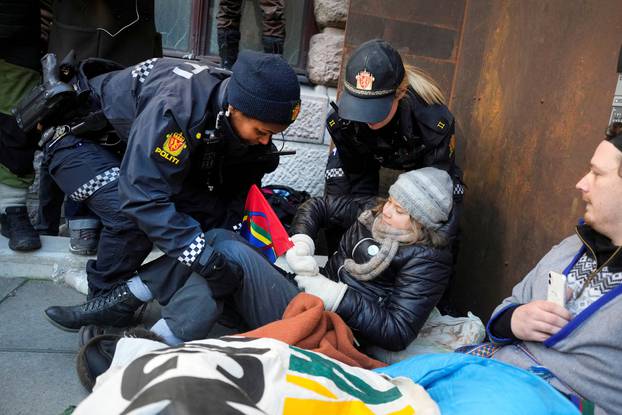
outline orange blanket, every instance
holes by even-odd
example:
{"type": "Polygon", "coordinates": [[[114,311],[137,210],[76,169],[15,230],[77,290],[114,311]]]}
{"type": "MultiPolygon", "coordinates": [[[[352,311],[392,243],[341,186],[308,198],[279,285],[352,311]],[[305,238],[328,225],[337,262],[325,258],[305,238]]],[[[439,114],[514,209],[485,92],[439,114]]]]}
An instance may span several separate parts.
{"type": "Polygon", "coordinates": [[[271,338],[282,341],[291,345],[324,354],[348,365],[370,369],[387,366],[383,362],[370,358],[356,349],[353,344],[353,335],[351,330],[337,314],[333,312],[325,311],[322,300],[315,296],[305,293],[301,293],[292,299],[285,311],[282,319],[268,324],[251,331],[242,334],[243,336],[256,338],[263,337],[271,338]]]}

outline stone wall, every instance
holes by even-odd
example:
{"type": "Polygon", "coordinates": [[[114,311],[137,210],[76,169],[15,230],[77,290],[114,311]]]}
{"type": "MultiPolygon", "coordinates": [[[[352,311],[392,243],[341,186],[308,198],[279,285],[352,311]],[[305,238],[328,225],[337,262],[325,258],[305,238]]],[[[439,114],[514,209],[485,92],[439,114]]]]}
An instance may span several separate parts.
{"type": "MultiPolygon", "coordinates": [[[[324,173],[330,140],[325,128],[325,120],[328,113],[330,100],[335,100],[336,89],[319,85],[314,87],[306,86],[301,86],[301,98],[302,102],[300,116],[285,132],[285,142],[282,150],[296,150],[296,155],[281,157],[280,164],[276,171],[264,177],[263,185],[272,184],[283,184],[299,190],[304,190],[315,196],[319,196],[323,193],[324,181],[324,173]]],[[[275,139],[275,144],[280,148],[282,143],[275,139]]]]}
{"type": "Polygon", "coordinates": [[[314,11],[316,22],[321,31],[320,33],[316,34],[311,38],[307,67],[309,79],[315,84],[330,86],[336,86],[338,81],[343,52],[348,4],[348,0],[314,0],[314,11]]]}
{"type": "Polygon", "coordinates": [[[311,37],[307,65],[307,70],[310,81],[317,86],[301,86],[302,108],[298,119],[285,133],[284,150],[297,150],[294,156],[283,156],[277,170],[264,178],[263,184],[284,184],[299,190],[304,190],[315,196],[323,194],[324,178],[324,171],[330,143],[330,139],[325,128],[325,120],[329,110],[329,102],[335,99],[336,91],[335,87],[338,81],[342,62],[348,4],[348,0],[314,0],[314,13],[317,24],[322,31],[311,37]]]}

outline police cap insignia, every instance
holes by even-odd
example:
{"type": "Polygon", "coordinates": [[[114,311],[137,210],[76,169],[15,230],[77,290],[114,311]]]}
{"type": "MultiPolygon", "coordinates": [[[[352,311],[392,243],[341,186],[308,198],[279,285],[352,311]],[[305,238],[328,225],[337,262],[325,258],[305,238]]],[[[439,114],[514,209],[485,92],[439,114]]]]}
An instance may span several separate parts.
{"type": "Polygon", "coordinates": [[[373,82],[375,81],[375,77],[371,73],[366,70],[363,70],[358,73],[355,78],[356,80],[356,88],[360,90],[371,91],[373,86],[373,82]]]}

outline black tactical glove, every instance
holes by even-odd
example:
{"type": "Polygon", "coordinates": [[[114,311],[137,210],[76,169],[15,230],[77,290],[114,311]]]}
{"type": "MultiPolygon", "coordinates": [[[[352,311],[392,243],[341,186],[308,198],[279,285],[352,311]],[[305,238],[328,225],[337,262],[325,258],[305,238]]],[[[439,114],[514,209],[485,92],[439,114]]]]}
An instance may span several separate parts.
{"type": "Polygon", "coordinates": [[[222,253],[207,248],[203,250],[201,256],[195,260],[191,267],[192,270],[205,278],[208,282],[209,286],[212,291],[214,298],[221,298],[234,292],[239,287],[243,272],[240,266],[227,260],[222,253]]]}

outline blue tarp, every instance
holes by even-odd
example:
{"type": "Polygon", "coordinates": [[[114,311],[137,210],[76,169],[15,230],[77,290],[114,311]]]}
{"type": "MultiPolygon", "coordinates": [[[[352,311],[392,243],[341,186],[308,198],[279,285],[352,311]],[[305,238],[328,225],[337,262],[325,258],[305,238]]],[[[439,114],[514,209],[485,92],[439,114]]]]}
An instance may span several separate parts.
{"type": "Polygon", "coordinates": [[[395,377],[404,376],[423,386],[439,406],[443,415],[475,415],[500,414],[533,415],[537,414],[548,415],[578,415],[579,411],[571,402],[546,382],[533,374],[526,371],[495,360],[457,353],[419,355],[375,371],[395,377]]]}

